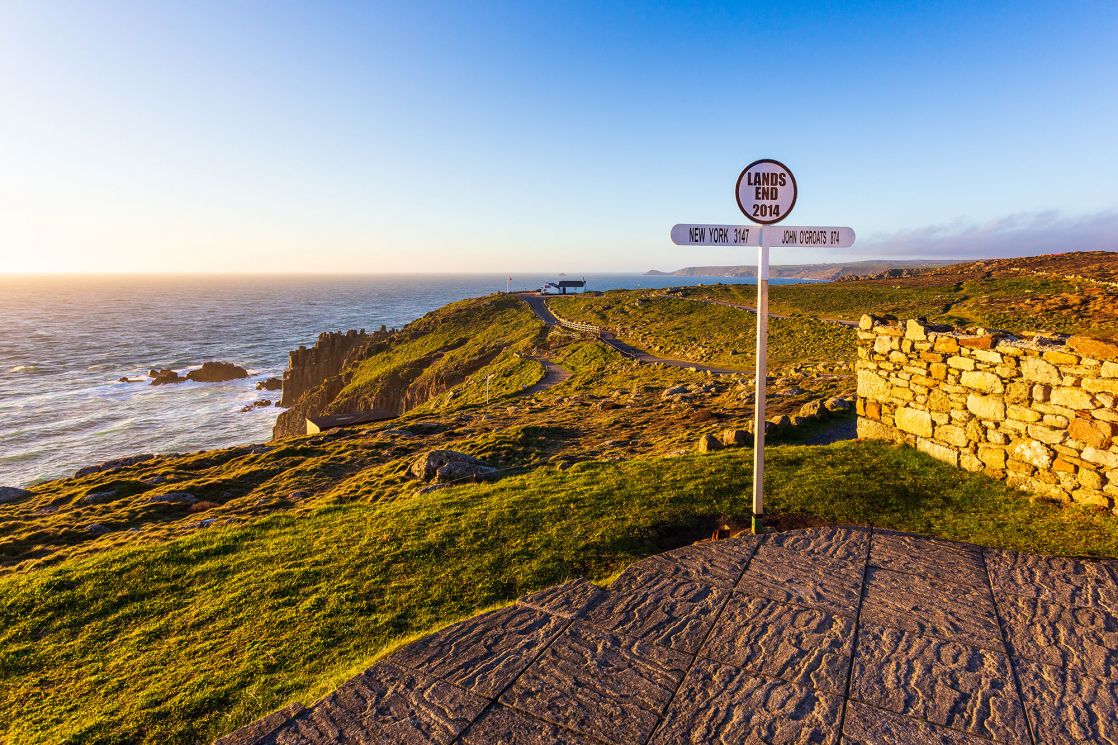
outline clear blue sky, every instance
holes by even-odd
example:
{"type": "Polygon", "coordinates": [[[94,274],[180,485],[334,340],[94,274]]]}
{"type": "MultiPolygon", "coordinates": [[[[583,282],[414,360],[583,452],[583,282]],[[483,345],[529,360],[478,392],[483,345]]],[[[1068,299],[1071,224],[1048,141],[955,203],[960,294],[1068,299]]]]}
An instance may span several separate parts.
{"type": "Polygon", "coordinates": [[[10,2],[0,5],[0,271],[620,271],[754,260],[739,249],[681,249],[668,243],[668,231],[675,222],[743,222],[732,195],[738,170],[760,156],[782,159],[796,174],[801,191],[791,224],[853,225],[860,243],[845,253],[784,249],[772,258],[783,263],[893,255],[946,256],[1118,247],[1118,3],[1025,3],[778,2],[725,4],[423,3],[373,4],[10,2]]]}

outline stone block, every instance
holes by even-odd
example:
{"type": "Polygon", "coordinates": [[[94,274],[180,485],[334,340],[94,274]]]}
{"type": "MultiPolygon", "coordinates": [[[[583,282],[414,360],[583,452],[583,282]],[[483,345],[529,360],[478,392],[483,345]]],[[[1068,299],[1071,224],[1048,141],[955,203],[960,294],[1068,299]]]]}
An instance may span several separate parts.
{"type": "Polygon", "coordinates": [[[873,328],[877,320],[875,317],[869,314],[863,314],[859,320],[858,326],[860,330],[867,331],[873,328]]]}
{"type": "Polygon", "coordinates": [[[1028,742],[1027,723],[1015,691],[1009,659],[1002,653],[864,623],[860,629],[849,697],[896,713],[1007,743],[1028,742]]]}
{"type": "Polygon", "coordinates": [[[841,694],[844,690],[849,669],[854,631],[853,619],[777,601],[734,592],[699,653],[703,657],[822,690],[841,694]]]}
{"type": "Polygon", "coordinates": [[[959,457],[959,465],[966,470],[972,472],[979,472],[983,471],[985,466],[978,457],[970,453],[961,453],[959,457]]]}
{"type": "Polygon", "coordinates": [[[974,360],[968,357],[956,356],[948,358],[946,362],[948,367],[960,370],[974,370],[976,366],[974,360]]]}
{"type": "Polygon", "coordinates": [[[1014,382],[1007,385],[1005,398],[1008,403],[1019,404],[1027,404],[1030,394],[1030,384],[1021,382],[1014,382]]]}
{"type": "Polygon", "coordinates": [[[951,354],[959,351],[959,346],[958,342],[955,338],[948,336],[939,336],[934,340],[933,349],[936,352],[951,354]]]}
{"type": "Polygon", "coordinates": [[[929,373],[933,379],[940,380],[946,379],[947,371],[947,367],[945,363],[931,363],[929,366],[929,373]]]}
{"type": "Polygon", "coordinates": [[[1056,458],[1052,467],[1054,471],[1064,473],[1075,473],[1077,470],[1077,466],[1069,461],[1062,458],[1056,458]]]}
{"type": "Polygon", "coordinates": [[[1103,392],[1113,394],[1118,394],[1118,379],[1096,378],[1084,378],[1081,384],[1084,390],[1094,393],[1103,392]]]}
{"type": "Polygon", "coordinates": [[[926,412],[911,408],[906,407],[895,410],[894,419],[897,427],[902,430],[923,437],[932,437],[932,424],[930,415],[926,412]]]}
{"type": "Polygon", "coordinates": [[[889,353],[890,351],[900,347],[896,339],[888,336],[877,336],[874,344],[873,349],[876,354],[884,355],[889,353]]]}
{"type": "MultiPolygon", "coordinates": [[[[837,743],[843,700],[841,695],[824,693],[808,687],[772,678],[700,658],[694,664],[664,714],[662,725],[657,729],[650,745],[677,745],[681,743],[741,743],[745,742],[788,743],[837,743]]],[[[618,743],[643,742],[641,738],[609,736],[610,730],[593,733],[605,741],[618,743]]]]}
{"type": "Polygon", "coordinates": [[[1003,447],[980,445],[978,449],[978,458],[989,467],[997,469],[1005,469],[1007,454],[1003,447]]]}
{"type": "Polygon", "coordinates": [[[1057,387],[1052,389],[1050,399],[1052,405],[1059,406],[1075,410],[1084,410],[1092,408],[1094,406],[1091,394],[1082,388],[1066,387],[1057,387]]]}
{"type": "Polygon", "coordinates": [[[1011,457],[1039,469],[1046,469],[1050,467],[1053,461],[1051,450],[1042,442],[1035,440],[1019,440],[1011,445],[1010,450],[1011,457]]]}
{"type": "Polygon", "coordinates": [[[994,393],[1000,393],[1004,392],[1004,386],[1001,379],[993,373],[980,371],[967,370],[961,373],[960,382],[961,385],[989,394],[994,393]]]}
{"type": "Polygon", "coordinates": [[[940,425],[935,428],[934,433],[934,439],[947,444],[961,448],[967,445],[969,439],[964,428],[953,425],[940,425]]]}
{"type": "Polygon", "coordinates": [[[1072,500],[1077,503],[1092,507],[1102,507],[1108,509],[1113,506],[1113,500],[1102,491],[1098,489],[1083,488],[1071,491],[1072,500]]]}
{"type": "Polygon", "coordinates": [[[1027,407],[1014,404],[1007,405],[1007,418],[1030,423],[1036,422],[1041,419],[1041,414],[1027,407]]]}
{"type": "Polygon", "coordinates": [[[948,641],[959,641],[969,645],[999,651],[1003,648],[1000,630],[990,592],[985,582],[969,585],[880,568],[871,567],[868,572],[860,618],[862,622],[899,629],[948,641]]]}
{"type": "Polygon", "coordinates": [[[866,370],[859,370],[857,374],[857,392],[858,396],[882,401],[888,400],[892,386],[884,377],[872,371],[866,370]]]}
{"type": "Polygon", "coordinates": [[[1101,375],[1105,378],[1118,378],[1118,363],[1112,362],[1104,362],[1101,367],[1101,375]]]}
{"type": "Polygon", "coordinates": [[[691,654],[696,652],[730,594],[730,590],[692,582],[658,572],[655,567],[640,563],[643,570],[627,572],[612,584],[607,595],[585,614],[585,620],[599,627],[633,638],[658,644],[691,654]]]}
{"type": "Polygon", "coordinates": [[[1103,467],[1107,469],[1118,468],[1118,455],[1113,452],[1092,447],[1085,447],[1081,454],[1083,460],[1103,467]]]}
{"type": "Polygon", "coordinates": [[[970,394],[967,399],[966,406],[970,412],[981,418],[993,421],[1000,421],[1005,419],[1005,404],[1003,399],[999,396],[983,396],[976,394],[970,394]]]}
{"type": "Polygon", "coordinates": [[[1062,380],[1059,370],[1052,364],[1037,357],[1023,357],[1020,361],[1020,366],[1022,377],[1030,381],[1049,384],[1059,384],[1062,380]]]}
{"type": "Polygon", "coordinates": [[[994,335],[986,334],[980,336],[970,337],[961,337],[957,340],[960,346],[978,350],[989,350],[994,348],[997,340],[994,335]]]}
{"type": "Polygon", "coordinates": [[[1075,418],[1068,427],[1068,433],[1071,438],[1094,448],[1104,449],[1109,447],[1113,425],[1106,422],[1096,422],[1083,418],[1075,418]]]}
{"type": "Polygon", "coordinates": [[[949,465],[958,466],[958,451],[950,447],[922,437],[918,437],[916,447],[918,451],[923,452],[936,459],[951,464],[949,465]]]}
{"type": "Polygon", "coordinates": [[[648,739],[659,720],[659,713],[667,706],[682,679],[690,658],[684,654],[596,629],[576,620],[500,697],[500,703],[583,734],[616,742],[648,739]],[[609,670],[609,675],[587,675],[587,669],[609,670]]]}
{"type": "Polygon", "coordinates": [[[917,341],[923,341],[927,339],[927,330],[925,326],[918,321],[910,319],[906,322],[905,335],[906,339],[917,341]]]}
{"type": "Polygon", "coordinates": [[[1034,424],[1027,427],[1027,432],[1030,437],[1050,445],[1058,444],[1064,441],[1066,434],[1065,430],[1054,429],[1034,424]]]}
{"type": "Polygon", "coordinates": [[[999,352],[982,349],[975,349],[972,353],[977,360],[984,363],[994,365],[1000,365],[1004,362],[1004,358],[999,352]]]}
{"type": "Polygon", "coordinates": [[[1068,347],[1085,356],[1100,360],[1118,360],[1118,345],[1083,336],[1071,336],[1066,343],[1068,347]]]}
{"type": "Polygon", "coordinates": [[[1043,353],[1043,359],[1056,365],[1079,365],[1080,359],[1078,356],[1070,353],[1056,350],[1051,350],[1043,353]]]}

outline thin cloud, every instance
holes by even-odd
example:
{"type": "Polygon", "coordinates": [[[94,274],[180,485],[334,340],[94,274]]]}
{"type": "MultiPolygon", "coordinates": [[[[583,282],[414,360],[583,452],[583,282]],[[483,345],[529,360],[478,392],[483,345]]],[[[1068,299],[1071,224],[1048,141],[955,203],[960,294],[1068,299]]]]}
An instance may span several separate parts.
{"type": "Polygon", "coordinates": [[[989,258],[1023,256],[1072,251],[1103,250],[1118,251],[1118,211],[1103,211],[1076,217],[1069,217],[1057,211],[1043,211],[1028,213],[1019,213],[979,224],[962,220],[889,234],[876,234],[855,245],[859,254],[876,256],[934,258],[989,258]]]}

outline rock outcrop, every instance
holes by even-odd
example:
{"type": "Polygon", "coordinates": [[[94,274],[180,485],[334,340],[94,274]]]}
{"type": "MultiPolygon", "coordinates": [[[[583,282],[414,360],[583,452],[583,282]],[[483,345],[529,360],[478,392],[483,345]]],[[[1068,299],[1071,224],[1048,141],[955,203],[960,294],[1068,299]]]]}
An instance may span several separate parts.
{"type": "Polygon", "coordinates": [[[270,377],[262,381],[257,382],[256,387],[257,390],[272,391],[281,390],[283,384],[281,378],[270,377]]]}
{"type": "Polygon", "coordinates": [[[24,489],[13,487],[0,487],[0,504],[12,503],[33,496],[32,492],[24,489]]]}
{"type": "Polygon", "coordinates": [[[165,368],[160,370],[151,369],[148,374],[151,379],[151,385],[156,385],[175,384],[185,382],[186,378],[182,377],[175,371],[169,368],[165,368]]]}
{"type": "Polygon", "coordinates": [[[385,330],[371,334],[362,329],[343,332],[322,332],[312,347],[301,346],[289,353],[288,367],[283,374],[280,406],[291,407],[298,403],[305,395],[317,388],[329,379],[339,374],[354,351],[376,341],[383,341],[390,333],[385,330]]]}
{"type": "Polygon", "coordinates": [[[223,382],[245,378],[249,375],[246,369],[233,363],[217,361],[208,361],[203,363],[202,367],[187,373],[186,379],[197,382],[223,382]]]}
{"type": "Polygon", "coordinates": [[[469,455],[451,450],[433,450],[420,457],[412,466],[410,470],[413,476],[424,482],[441,484],[464,481],[479,481],[491,478],[496,475],[497,469],[469,455]]]}

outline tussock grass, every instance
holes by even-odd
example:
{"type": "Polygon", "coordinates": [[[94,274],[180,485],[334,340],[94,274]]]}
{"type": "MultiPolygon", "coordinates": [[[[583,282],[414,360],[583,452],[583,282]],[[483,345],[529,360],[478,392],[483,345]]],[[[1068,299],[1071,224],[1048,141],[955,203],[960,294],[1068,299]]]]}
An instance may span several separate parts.
{"type": "MultiPolygon", "coordinates": [[[[156,544],[122,546],[0,579],[0,704],[7,715],[0,722],[0,739],[12,742],[198,742],[225,733],[294,699],[308,704],[400,642],[574,575],[603,581],[640,557],[696,539],[724,519],[745,520],[749,513],[750,451],[733,449],[712,455],[578,464],[564,472],[543,468],[499,481],[386,500],[323,506],[301,515],[278,514],[241,525],[215,528],[156,544]]],[[[886,444],[849,442],[825,447],[773,447],[768,460],[769,511],[846,523],[865,523],[1002,547],[1045,552],[1118,556],[1118,521],[1109,515],[1036,503],[988,478],[954,470],[914,451],[886,444]]]]}

